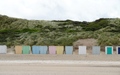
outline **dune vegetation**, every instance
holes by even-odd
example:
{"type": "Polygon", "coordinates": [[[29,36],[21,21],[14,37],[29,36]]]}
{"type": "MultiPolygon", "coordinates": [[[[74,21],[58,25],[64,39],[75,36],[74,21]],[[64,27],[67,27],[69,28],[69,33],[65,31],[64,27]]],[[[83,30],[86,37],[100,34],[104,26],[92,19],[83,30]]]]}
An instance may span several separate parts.
{"type": "Polygon", "coordinates": [[[116,45],[120,45],[120,19],[118,18],[102,18],[92,22],[88,22],[84,21],[82,22],[78,21],[66,20],[54,20],[50,21],[40,20],[30,20],[15,18],[9,17],[5,15],[0,15],[0,44],[6,44],[7,46],[22,45],[73,45],[73,41],[74,42],[80,39],[86,39],[93,38],[97,40],[98,45],[103,46],[107,45],[111,45],[115,46],[116,45]]]}

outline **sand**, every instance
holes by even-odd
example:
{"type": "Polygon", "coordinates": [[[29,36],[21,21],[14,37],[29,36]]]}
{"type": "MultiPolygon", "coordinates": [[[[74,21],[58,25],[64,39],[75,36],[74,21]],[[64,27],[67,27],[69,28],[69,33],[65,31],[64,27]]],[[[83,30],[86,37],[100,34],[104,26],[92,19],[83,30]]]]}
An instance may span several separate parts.
{"type": "Polygon", "coordinates": [[[96,66],[90,65],[85,64],[87,65],[77,64],[62,64],[56,63],[58,64],[41,63],[43,64],[37,63],[38,64],[32,63],[16,63],[18,64],[12,63],[8,63],[4,64],[6,63],[2,64],[0,62],[0,75],[120,75],[120,67],[118,66],[109,66],[111,65],[107,66],[100,65],[96,66]]]}
{"type": "Polygon", "coordinates": [[[104,53],[100,55],[93,55],[89,54],[85,55],[48,55],[50,54],[44,55],[34,55],[32,54],[24,55],[18,54],[20,55],[14,54],[0,54],[0,75],[120,75],[120,55],[112,54],[114,55],[105,55],[104,53]]]}

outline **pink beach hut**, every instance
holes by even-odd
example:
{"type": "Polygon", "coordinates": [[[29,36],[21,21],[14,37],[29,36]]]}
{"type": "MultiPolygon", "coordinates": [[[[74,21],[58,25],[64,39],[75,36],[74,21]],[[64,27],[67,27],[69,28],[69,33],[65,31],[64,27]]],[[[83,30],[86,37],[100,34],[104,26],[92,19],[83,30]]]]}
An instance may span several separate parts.
{"type": "Polygon", "coordinates": [[[56,46],[49,46],[49,54],[56,54],[56,46]]]}

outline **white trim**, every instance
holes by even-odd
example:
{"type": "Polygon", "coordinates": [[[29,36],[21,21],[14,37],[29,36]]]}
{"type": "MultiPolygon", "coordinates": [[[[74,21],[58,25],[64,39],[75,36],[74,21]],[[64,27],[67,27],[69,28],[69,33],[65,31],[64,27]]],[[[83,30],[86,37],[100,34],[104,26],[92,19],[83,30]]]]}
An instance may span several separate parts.
{"type": "Polygon", "coordinates": [[[118,55],[118,46],[116,46],[116,52],[118,55]]]}
{"type": "Polygon", "coordinates": [[[107,56],[107,45],[105,48],[105,53],[107,56]]]}

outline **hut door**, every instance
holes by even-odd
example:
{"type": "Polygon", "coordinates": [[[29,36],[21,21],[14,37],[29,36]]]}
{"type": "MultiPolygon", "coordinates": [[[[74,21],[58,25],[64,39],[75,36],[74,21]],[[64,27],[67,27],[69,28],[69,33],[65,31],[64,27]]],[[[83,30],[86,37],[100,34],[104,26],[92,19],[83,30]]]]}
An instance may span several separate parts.
{"type": "Polygon", "coordinates": [[[120,47],[118,47],[118,54],[120,54],[120,47]]]}
{"type": "Polygon", "coordinates": [[[107,54],[112,54],[112,49],[113,48],[109,47],[107,49],[107,54]]]}

